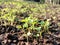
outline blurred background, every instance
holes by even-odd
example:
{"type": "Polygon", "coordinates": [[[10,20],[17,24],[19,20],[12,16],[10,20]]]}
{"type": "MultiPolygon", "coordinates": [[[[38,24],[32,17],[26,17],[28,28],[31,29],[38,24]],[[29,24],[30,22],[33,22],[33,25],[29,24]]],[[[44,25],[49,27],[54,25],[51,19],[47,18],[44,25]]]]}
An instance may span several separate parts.
{"type": "Polygon", "coordinates": [[[60,4],[60,0],[14,0],[17,1],[32,1],[36,2],[45,3],[56,4],[60,4]]]}
{"type": "Polygon", "coordinates": [[[60,0],[0,0],[1,1],[26,1],[35,2],[44,3],[55,4],[60,4],[60,0]]]}

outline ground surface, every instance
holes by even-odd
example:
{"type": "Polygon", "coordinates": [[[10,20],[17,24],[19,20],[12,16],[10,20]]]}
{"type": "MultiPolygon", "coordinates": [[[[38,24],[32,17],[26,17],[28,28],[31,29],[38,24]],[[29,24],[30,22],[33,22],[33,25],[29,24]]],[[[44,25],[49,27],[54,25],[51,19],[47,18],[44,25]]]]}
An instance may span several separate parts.
{"type": "MultiPolygon", "coordinates": [[[[29,3],[25,2],[17,2],[19,3],[15,2],[1,2],[0,5],[0,45],[60,45],[60,6],[58,5],[53,5],[47,4],[49,5],[45,4],[41,4],[33,3],[27,2],[29,3]],[[22,20],[23,19],[26,17],[27,17],[29,16],[26,16],[31,14],[35,15],[33,16],[41,20],[45,20],[49,19],[50,20],[50,24],[48,33],[44,33],[42,34],[42,38],[38,37],[34,37],[33,35],[28,36],[28,40],[27,37],[25,35],[25,31],[21,29],[16,28],[16,25],[20,25],[20,22],[19,21],[15,23],[15,21],[13,25],[10,23],[8,22],[11,21],[13,23],[12,21],[14,21],[14,19],[22,20]],[[11,19],[11,17],[9,15],[12,14],[14,15],[11,19]],[[7,15],[9,16],[6,17],[2,17],[6,15],[7,15]],[[6,21],[6,24],[3,22],[6,21]],[[15,18],[13,18],[15,16],[17,17],[15,18]],[[7,18],[8,17],[10,18],[7,18]]],[[[33,34],[36,34],[37,31],[33,31],[33,34]]]]}

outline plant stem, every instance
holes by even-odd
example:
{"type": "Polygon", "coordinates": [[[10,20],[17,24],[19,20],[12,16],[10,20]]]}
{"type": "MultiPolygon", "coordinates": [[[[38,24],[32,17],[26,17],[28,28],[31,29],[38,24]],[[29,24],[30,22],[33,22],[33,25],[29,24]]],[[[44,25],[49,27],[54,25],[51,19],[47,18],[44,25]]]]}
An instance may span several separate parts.
{"type": "Polygon", "coordinates": [[[27,37],[27,45],[28,45],[28,35],[27,37]]]}

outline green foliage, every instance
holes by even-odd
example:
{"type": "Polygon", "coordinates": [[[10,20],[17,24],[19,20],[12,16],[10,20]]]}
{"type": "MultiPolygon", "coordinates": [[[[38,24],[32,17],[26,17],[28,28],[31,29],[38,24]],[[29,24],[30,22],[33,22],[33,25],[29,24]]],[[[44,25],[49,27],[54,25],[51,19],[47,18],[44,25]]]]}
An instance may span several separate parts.
{"type": "Polygon", "coordinates": [[[16,25],[16,28],[21,29],[22,28],[21,25],[16,25]]]}
{"type": "MultiPolygon", "coordinates": [[[[30,3],[30,2],[16,2],[14,1],[14,2],[13,1],[12,2],[8,1],[8,2],[2,2],[0,3],[1,6],[4,7],[0,9],[0,21],[1,19],[7,20],[8,22],[7,23],[9,22],[9,23],[12,23],[14,25],[15,24],[16,28],[18,28],[18,29],[23,29],[25,28],[28,29],[29,31],[34,31],[34,30],[37,30],[39,34],[36,34],[36,36],[39,36],[39,34],[41,35],[43,32],[45,32],[50,29],[48,29],[49,28],[49,25],[50,24],[48,20],[45,21],[43,20],[41,22],[38,22],[38,20],[41,20],[38,17],[43,15],[46,15],[46,11],[47,11],[46,9],[48,5],[47,4],[30,3]],[[2,3],[3,3],[3,5],[5,5],[5,7],[2,6],[2,3]],[[25,15],[28,15],[28,17],[27,16],[25,17],[25,15]],[[21,21],[23,24],[20,24],[21,21]],[[22,14],[22,17],[21,17],[21,14],[22,14]],[[23,23],[24,22],[24,23],[23,23]],[[16,23],[16,24],[15,23],[16,23]]],[[[48,10],[50,10],[49,8],[48,10]]],[[[49,12],[49,11],[48,11],[49,12]]],[[[9,24],[8,24],[9,25],[9,24]]],[[[10,24],[11,25],[11,24],[10,24]]],[[[28,33],[28,32],[27,32],[28,33]]]]}
{"type": "Polygon", "coordinates": [[[28,28],[28,24],[26,22],[23,26],[23,28],[28,28]]]}

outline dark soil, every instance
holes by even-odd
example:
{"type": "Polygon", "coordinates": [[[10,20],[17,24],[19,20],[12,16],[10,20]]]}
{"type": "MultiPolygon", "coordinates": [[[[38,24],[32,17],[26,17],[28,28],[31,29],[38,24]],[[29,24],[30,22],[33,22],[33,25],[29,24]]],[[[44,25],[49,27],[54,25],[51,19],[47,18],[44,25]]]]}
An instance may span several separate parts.
{"type": "MultiPolygon", "coordinates": [[[[56,24],[58,23],[51,22],[50,28],[49,29],[49,33],[43,33],[42,38],[38,37],[37,38],[33,36],[29,36],[28,39],[28,43],[27,41],[27,37],[23,36],[24,32],[25,31],[19,30],[17,28],[10,25],[5,26],[1,25],[0,26],[0,45],[60,45],[60,30],[58,25],[56,24]]],[[[34,30],[34,35],[36,33],[34,30]]]]}

